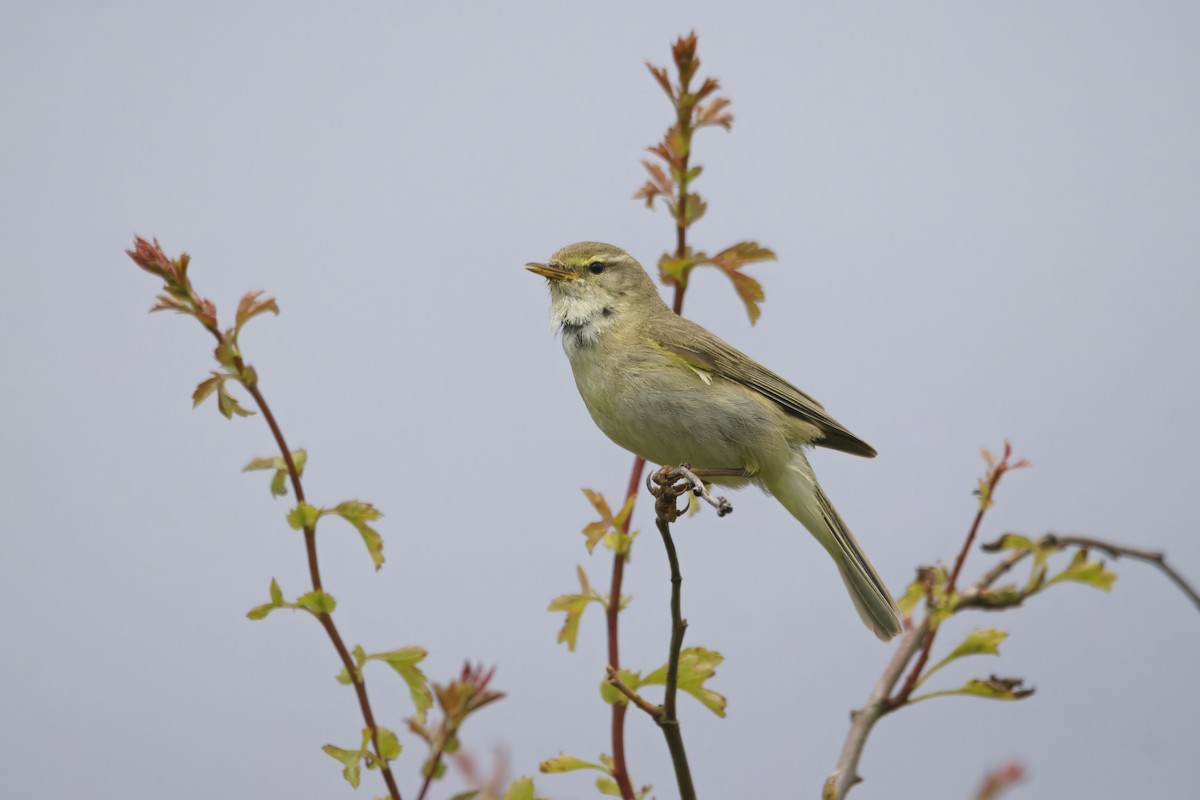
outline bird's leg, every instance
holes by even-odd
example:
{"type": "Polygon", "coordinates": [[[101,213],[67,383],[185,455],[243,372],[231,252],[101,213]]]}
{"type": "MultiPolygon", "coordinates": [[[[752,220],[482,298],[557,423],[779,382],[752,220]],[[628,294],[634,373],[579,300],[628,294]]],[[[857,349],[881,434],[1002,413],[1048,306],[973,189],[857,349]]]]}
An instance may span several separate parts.
{"type": "Polygon", "coordinates": [[[656,509],[659,515],[668,521],[672,521],[677,518],[680,512],[675,506],[674,500],[689,490],[715,508],[720,517],[732,512],[733,508],[725,497],[713,497],[708,491],[700,474],[745,477],[752,477],[744,470],[709,469],[693,471],[687,463],[673,467],[664,467],[646,478],[647,488],[657,498],[656,509]]]}

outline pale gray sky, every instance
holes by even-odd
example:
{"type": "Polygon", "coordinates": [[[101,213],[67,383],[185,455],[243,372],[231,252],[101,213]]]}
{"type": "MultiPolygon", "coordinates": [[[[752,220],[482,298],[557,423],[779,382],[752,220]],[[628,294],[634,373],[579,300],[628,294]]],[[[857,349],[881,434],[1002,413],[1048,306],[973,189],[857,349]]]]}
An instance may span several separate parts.
{"type": "MultiPolygon", "coordinates": [[[[578,529],[592,518],[579,486],[619,495],[630,460],[591,425],[548,325],[544,283],[519,267],[577,239],[613,241],[650,264],[673,240],[668,218],[629,199],[643,177],[637,160],[668,124],[669,108],[641,62],[666,63],[674,36],[697,29],[704,73],[719,75],[734,103],[734,132],[706,131],[696,144],[710,209],[693,241],[709,251],[749,237],[777,250],[780,263],[751,268],[767,289],[763,320],[753,329],[722,276],[697,275],[685,312],[805,389],[881,452],[873,462],[821,451],[813,461],[830,495],[896,592],[920,562],[952,556],[973,514],[979,448],[1009,440],[1037,466],[1006,481],[983,533],[1071,531],[1167,550],[1181,569],[1200,580],[1200,544],[1194,519],[1200,227],[1200,10],[1192,3],[663,3],[10,3],[0,26],[0,236],[4,242],[0,478],[6,514],[0,593],[7,621],[0,685],[0,795],[7,797],[352,797],[321,744],[354,742],[361,720],[319,627],[296,615],[246,622],[274,575],[290,595],[305,584],[303,550],[261,477],[238,469],[272,445],[260,419],[227,423],[208,408],[192,412],[188,394],[209,368],[210,341],[188,320],[145,314],[157,286],[121,254],[136,231],[192,254],[195,283],[228,314],[242,291],[266,287],[284,313],[252,324],[243,345],[294,444],[309,448],[308,489],[317,504],[358,496],[383,508],[388,565],[376,575],[352,531],[331,524],[320,534],[325,576],[347,638],[372,650],[421,643],[431,677],[447,679],[467,657],[500,666],[495,681],[510,697],[473,720],[463,742],[483,758],[503,747],[517,775],[562,750],[588,759],[608,750],[608,710],[596,696],[604,662],[602,615],[588,610],[576,654],[554,643],[562,618],[544,611],[550,597],[573,589],[576,562],[605,583],[609,557],[587,557],[578,529]],[[464,473],[479,476],[473,492],[456,492],[464,473]]],[[[969,797],[987,768],[1018,758],[1031,773],[1019,798],[1180,796],[1194,787],[1200,616],[1158,573],[1124,562],[1112,595],[1066,585],[1017,612],[952,622],[942,647],[982,624],[1009,629],[1002,656],[946,669],[945,683],[994,673],[1024,676],[1039,692],[1019,705],[948,698],[885,719],[868,744],[859,798],[969,797]]],[[[891,652],[861,627],[827,558],[778,505],[749,490],[726,520],[707,514],[679,525],[689,642],[727,655],[712,687],[730,697],[727,720],[681,700],[684,731],[703,798],[816,796],[848,725],[891,652]]],[[[652,669],[666,658],[668,585],[661,547],[647,535],[629,568],[623,649],[627,666],[652,669]]],[[[677,796],[660,732],[636,715],[629,722],[631,772],[662,799],[677,796]]],[[[369,676],[379,716],[398,729],[409,710],[401,685],[382,669],[369,676]]],[[[538,777],[542,793],[556,800],[596,796],[588,774],[538,777]]],[[[397,770],[411,799],[423,751],[410,737],[397,770]]],[[[358,797],[383,792],[372,774],[358,797]]],[[[654,534],[643,507],[634,524],[654,534]]]]}

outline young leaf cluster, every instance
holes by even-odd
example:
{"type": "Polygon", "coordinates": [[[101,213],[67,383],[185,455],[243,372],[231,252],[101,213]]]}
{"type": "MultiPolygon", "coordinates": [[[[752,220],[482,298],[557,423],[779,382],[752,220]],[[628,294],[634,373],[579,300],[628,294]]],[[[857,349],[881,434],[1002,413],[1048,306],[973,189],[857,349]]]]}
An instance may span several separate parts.
{"type": "Polygon", "coordinates": [[[647,63],[648,68],[673,105],[676,119],[661,140],[647,149],[657,160],[642,160],[649,177],[633,196],[652,208],[659,199],[666,207],[677,225],[676,251],[663,254],[658,263],[663,283],[681,288],[686,287],[692,269],[705,265],[714,267],[729,277],[753,324],[761,314],[759,304],[766,298],[761,284],[741,270],[748,264],[776,259],[774,252],[751,241],[740,242],[711,255],[686,245],[686,231],[707,212],[708,202],[691,187],[702,171],[702,167],[691,162],[693,135],[705,127],[731,128],[733,117],[728,111],[730,99],[716,95],[721,86],[716,78],[706,77],[695,90],[692,85],[701,61],[696,56],[697,38],[694,32],[677,40],[671,49],[678,79],[673,82],[666,68],[647,63]]]}

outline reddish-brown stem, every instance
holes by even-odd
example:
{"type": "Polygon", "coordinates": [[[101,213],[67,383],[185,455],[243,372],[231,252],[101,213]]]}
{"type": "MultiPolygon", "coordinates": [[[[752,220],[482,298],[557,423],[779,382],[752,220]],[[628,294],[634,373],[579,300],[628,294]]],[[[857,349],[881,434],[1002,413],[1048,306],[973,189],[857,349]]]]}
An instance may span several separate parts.
{"type": "MultiPolygon", "coordinates": [[[[618,625],[620,608],[620,598],[626,554],[619,551],[614,554],[613,569],[609,600],[606,607],[608,663],[614,671],[620,669],[618,625]]],[[[624,726],[627,704],[615,703],[612,707],[611,731],[614,761],[612,775],[625,800],[633,800],[634,794],[625,759],[624,740],[624,726]]],[[[646,460],[638,455],[634,461],[626,494],[626,502],[637,494],[646,460]]],[[[628,534],[632,518],[632,506],[622,526],[622,533],[628,534]]]]}
{"type": "MultiPolygon", "coordinates": [[[[371,740],[384,781],[393,800],[402,800],[388,762],[383,758],[378,738],[378,727],[375,721],[364,682],[331,616],[325,612],[316,616],[337,652],[348,675],[354,677],[352,681],[365,725],[370,731],[371,740]]],[[[248,385],[241,383],[254,400],[273,435],[286,465],[291,483],[298,502],[306,502],[299,473],[282,432],[265,399],[255,384],[248,385]]],[[[317,553],[314,526],[305,526],[304,531],[305,544],[310,575],[314,590],[322,591],[317,553]]],[[[243,361],[239,358],[234,362],[239,374],[243,373],[245,368],[243,361]]]]}
{"type": "MultiPolygon", "coordinates": [[[[982,499],[968,534],[956,559],[955,564],[947,582],[945,592],[947,596],[952,594],[966,557],[975,539],[1000,479],[1008,469],[1007,460],[1009,450],[1006,444],[1005,459],[993,468],[988,480],[986,496],[982,499]]],[[[919,656],[907,676],[900,692],[888,701],[886,710],[891,711],[905,704],[913,692],[928,661],[937,631],[937,625],[931,625],[927,627],[919,656]]]]}

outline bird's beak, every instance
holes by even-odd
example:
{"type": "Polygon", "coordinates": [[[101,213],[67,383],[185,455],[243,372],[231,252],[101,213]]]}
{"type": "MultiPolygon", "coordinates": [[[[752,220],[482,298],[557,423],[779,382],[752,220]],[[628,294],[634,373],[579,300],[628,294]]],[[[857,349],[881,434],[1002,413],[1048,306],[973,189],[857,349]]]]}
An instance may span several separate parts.
{"type": "Polygon", "coordinates": [[[528,263],[525,268],[534,273],[552,280],[558,280],[575,279],[579,277],[577,274],[559,267],[538,263],[528,263]]]}

